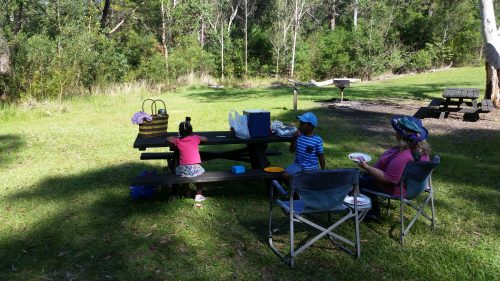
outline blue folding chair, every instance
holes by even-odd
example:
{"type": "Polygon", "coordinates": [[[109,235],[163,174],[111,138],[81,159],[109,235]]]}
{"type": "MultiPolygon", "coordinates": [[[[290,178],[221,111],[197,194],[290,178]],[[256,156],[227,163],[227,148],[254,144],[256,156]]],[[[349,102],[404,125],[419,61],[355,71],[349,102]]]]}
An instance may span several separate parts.
{"type": "Polygon", "coordinates": [[[362,193],[368,193],[383,197],[388,199],[388,207],[391,199],[400,201],[400,216],[401,224],[400,241],[402,245],[404,241],[404,237],[409,231],[416,221],[421,215],[431,222],[432,230],[435,226],[434,194],[431,177],[433,171],[440,163],[440,156],[435,156],[429,161],[409,162],[406,166],[401,180],[399,184],[400,190],[400,196],[396,196],[389,194],[369,189],[363,189],[362,193]],[[417,211],[407,226],[405,226],[404,211],[405,204],[417,211]],[[423,193],[427,194],[422,203],[418,206],[414,205],[411,200],[415,199],[423,193]],[[426,213],[424,208],[430,203],[431,210],[431,217],[426,213]],[[404,187],[406,187],[406,196],[404,196],[404,187]]]}
{"type": "Polygon", "coordinates": [[[359,169],[335,169],[300,173],[292,176],[290,185],[291,189],[289,193],[275,180],[271,183],[270,193],[269,222],[269,246],[283,261],[293,268],[295,257],[323,237],[328,237],[333,243],[352,254],[355,252],[358,258],[360,254],[360,242],[359,223],[364,212],[371,208],[371,203],[364,204],[361,209],[357,202],[359,193],[359,169]],[[274,243],[272,236],[288,223],[290,232],[290,239],[289,252],[286,254],[278,249],[274,243]],[[300,223],[321,232],[313,237],[307,236],[296,249],[295,240],[295,223],[300,223]],[[354,242],[332,231],[337,227],[352,218],[354,222],[354,242]],[[287,216],[287,220],[275,226],[273,222],[273,205],[278,205],[287,216]],[[320,213],[328,213],[328,223],[327,227],[312,216],[320,213]],[[338,212],[346,214],[332,224],[331,223],[330,212],[338,212]],[[353,195],[354,204],[348,204],[343,201],[351,191],[353,195]],[[294,199],[294,194],[298,194],[300,199],[294,199]],[[347,247],[354,247],[354,251],[347,247]]]}

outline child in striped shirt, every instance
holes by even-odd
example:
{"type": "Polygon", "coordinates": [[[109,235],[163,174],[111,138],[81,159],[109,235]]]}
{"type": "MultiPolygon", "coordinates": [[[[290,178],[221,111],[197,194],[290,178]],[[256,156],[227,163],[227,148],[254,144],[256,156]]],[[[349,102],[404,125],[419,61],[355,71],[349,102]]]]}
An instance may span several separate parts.
{"type": "Polygon", "coordinates": [[[290,145],[290,152],[295,154],[295,161],[285,169],[283,176],[286,183],[289,183],[291,175],[305,171],[312,171],[321,169],[325,169],[325,161],[323,147],[323,142],[320,136],[315,135],[313,132],[314,128],[317,127],[317,118],[312,112],[307,112],[302,115],[296,117],[300,122],[298,130],[294,135],[294,138],[290,145]]]}

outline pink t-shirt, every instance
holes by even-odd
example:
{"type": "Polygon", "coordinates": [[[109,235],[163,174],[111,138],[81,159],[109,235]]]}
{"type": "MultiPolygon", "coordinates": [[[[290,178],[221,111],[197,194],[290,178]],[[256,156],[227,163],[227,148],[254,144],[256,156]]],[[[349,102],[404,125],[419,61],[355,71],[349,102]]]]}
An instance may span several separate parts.
{"type": "Polygon", "coordinates": [[[200,136],[196,135],[192,135],[182,138],[176,138],[175,144],[179,150],[180,158],[180,165],[186,165],[197,164],[201,163],[201,160],[198,146],[200,143],[200,136]]]}
{"type": "MultiPolygon", "coordinates": [[[[384,172],[384,176],[386,180],[391,182],[388,184],[378,184],[380,188],[381,188],[386,192],[393,195],[398,196],[400,195],[400,189],[398,185],[402,177],[405,168],[407,163],[414,160],[411,149],[407,149],[401,152],[400,152],[398,147],[392,147],[384,152],[374,167],[379,169],[384,172]]],[[[420,161],[429,161],[429,155],[422,155],[420,161]]],[[[403,192],[406,192],[405,187],[403,192]]]]}

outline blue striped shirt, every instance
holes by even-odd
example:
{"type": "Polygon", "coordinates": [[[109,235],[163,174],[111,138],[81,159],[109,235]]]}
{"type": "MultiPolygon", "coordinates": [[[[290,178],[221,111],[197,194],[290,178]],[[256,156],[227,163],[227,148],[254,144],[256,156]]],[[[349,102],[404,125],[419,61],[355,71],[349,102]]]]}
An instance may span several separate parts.
{"type": "Polygon", "coordinates": [[[319,170],[319,166],[318,155],[324,154],[323,147],[323,142],[320,136],[315,135],[311,136],[299,135],[296,141],[295,162],[301,165],[304,170],[319,170]]]}

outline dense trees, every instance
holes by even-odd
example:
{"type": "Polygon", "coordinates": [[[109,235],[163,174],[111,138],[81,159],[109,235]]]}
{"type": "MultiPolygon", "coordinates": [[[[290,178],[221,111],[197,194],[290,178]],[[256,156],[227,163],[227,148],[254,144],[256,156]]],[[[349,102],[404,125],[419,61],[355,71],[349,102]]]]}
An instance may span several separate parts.
{"type": "Polygon", "coordinates": [[[36,98],[59,97],[92,90],[94,86],[123,81],[146,80],[155,83],[173,83],[183,76],[241,77],[270,76],[320,80],[337,76],[351,76],[368,79],[387,71],[397,72],[420,71],[440,66],[469,64],[481,61],[481,26],[477,0],[376,0],[331,0],[327,1],[309,0],[126,0],[2,0],[0,5],[0,65],[3,73],[0,77],[0,94],[8,94],[12,98],[36,98]]]}

